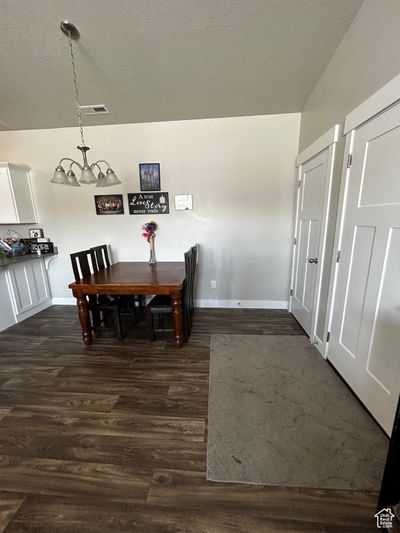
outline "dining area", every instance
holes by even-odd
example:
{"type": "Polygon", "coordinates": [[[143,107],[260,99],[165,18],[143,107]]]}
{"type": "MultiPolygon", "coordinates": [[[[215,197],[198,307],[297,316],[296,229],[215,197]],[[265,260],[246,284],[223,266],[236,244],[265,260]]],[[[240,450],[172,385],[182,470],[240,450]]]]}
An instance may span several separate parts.
{"type": "Polygon", "coordinates": [[[127,328],[133,328],[140,322],[145,321],[149,342],[153,341],[158,333],[170,331],[176,348],[181,348],[190,337],[194,307],[194,294],[199,245],[195,244],[184,253],[182,261],[122,261],[112,264],[110,260],[111,255],[107,243],[69,254],[75,281],[68,286],[76,300],[77,311],[82,332],[82,339],[85,346],[91,345],[103,328],[113,327],[117,339],[122,342],[127,332],[127,328]],[[173,323],[171,329],[165,328],[168,320],[173,323]],[[127,314],[127,321],[121,318],[127,314]]]}

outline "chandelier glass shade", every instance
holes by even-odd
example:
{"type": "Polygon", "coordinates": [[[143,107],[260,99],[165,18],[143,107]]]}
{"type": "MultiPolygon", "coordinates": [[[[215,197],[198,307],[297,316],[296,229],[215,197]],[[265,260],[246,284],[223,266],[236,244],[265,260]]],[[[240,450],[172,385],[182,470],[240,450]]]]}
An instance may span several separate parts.
{"type": "Polygon", "coordinates": [[[51,183],[60,184],[75,187],[80,187],[80,184],[96,184],[96,187],[107,187],[119,184],[121,183],[107,161],[102,159],[89,165],[87,158],[87,152],[90,148],[85,144],[77,80],[72,42],[73,39],[78,39],[80,35],[76,27],[71,23],[66,21],[60,23],[61,30],[68,38],[69,43],[75,93],[75,99],[81,139],[81,143],[77,148],[81,153],[83,161],[82,163],[67,157],[61,159],[55,170],[51,183]],[[79,182],[74,170],[80,173],[80,177],[79,182]]]}

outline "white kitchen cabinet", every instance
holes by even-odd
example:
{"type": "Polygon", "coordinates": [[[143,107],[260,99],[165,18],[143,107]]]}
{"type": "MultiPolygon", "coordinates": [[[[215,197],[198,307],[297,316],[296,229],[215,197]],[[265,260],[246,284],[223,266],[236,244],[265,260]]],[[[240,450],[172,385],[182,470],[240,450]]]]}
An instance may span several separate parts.
{"type": "Polygon", "coordinates": [[[0,268],[0,302],[1,300],[0,309],[0,331],[2,331],[16,323],[16,318],[15,316],[13,303],[10,292],[9,287],[7,276],[7,270],[4,268],[0,268]]]}
{"type": "Polygon", "coordinates": [[[0,224],[36,223],[37,220],[28,167],[21,166],[8,163],[0,163],[0,224]]]}
{"type": "Polygon", "coordinates": [[[2,268],[5,278],[6,283],[0,284],[1,300],[4,304],[2,312],[4,320],[0,320],[0,328],[4,329],[33,315],[43,310],[51,305],[51,298],[45,262],[44,258],[33,257],[9,264],[2,268]],[[10,324],[11,315],[13,319],[10,324]]]}

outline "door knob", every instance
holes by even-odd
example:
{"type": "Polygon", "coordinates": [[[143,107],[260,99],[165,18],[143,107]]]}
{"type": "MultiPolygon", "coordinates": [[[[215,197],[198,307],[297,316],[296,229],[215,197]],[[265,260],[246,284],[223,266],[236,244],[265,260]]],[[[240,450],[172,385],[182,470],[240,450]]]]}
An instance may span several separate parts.
{"type": "Polygon", "coordinates": [[[318,262],[318,258],[311,258],[307,261],[310,263],[314,263],[317,264],[318,262]]]}

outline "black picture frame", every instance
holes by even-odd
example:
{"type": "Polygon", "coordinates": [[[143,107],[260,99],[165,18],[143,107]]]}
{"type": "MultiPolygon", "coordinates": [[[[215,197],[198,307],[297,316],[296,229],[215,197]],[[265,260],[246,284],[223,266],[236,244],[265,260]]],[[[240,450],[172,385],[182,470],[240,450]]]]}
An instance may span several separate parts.
{"type": "Polygon", "coordinates": [[[139,166],[140,188],[141,191],[161,191],[160,168],[160,163],[140,163],[139,166]]]}
{"type": "Polygon", "coordinates": [[[96,211],[96,215],[117,215],[124,214],[124,209],[123,196],[124,195],[120,194],[112,195],[96,195],[94,196],[96,211]]]}

